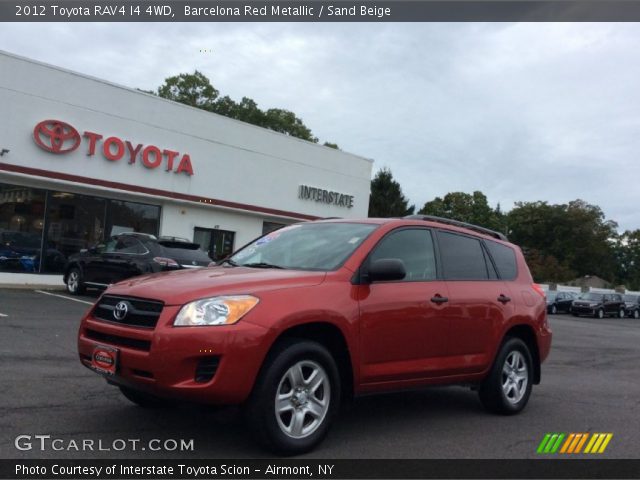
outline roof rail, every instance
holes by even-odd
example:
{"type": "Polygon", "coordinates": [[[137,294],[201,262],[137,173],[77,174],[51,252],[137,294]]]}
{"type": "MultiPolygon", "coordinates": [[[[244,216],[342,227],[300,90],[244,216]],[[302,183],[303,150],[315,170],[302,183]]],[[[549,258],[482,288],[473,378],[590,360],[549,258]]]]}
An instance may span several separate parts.
{"type": "Polygon", "coordinates": [[[406,219],[421,220],[428,221],[450,225],[464,228],[488,235],[500,240],[508,241],[507,237],[503,234],[499,232],[469,223],[436,216],[422,215],[416,214],[418,215],[410,215],[403,217],[406,219]]]}

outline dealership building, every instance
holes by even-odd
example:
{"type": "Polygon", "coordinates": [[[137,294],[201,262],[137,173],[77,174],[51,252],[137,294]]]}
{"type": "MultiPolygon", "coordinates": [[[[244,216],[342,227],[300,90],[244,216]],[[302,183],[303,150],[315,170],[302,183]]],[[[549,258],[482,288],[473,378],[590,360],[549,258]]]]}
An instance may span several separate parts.
{"type": "Polygon", "coordinates": [[[0,118],[0,276],[6,279],[11,273],[59,273],[69,255],[102,242],[109,237],[125,231],[184,238],[194,241],[214,259],[219,259],[263,233],[290,223],[330,217],[354,218],[367,216],[372,160],[301,140],[94,78],[0,51],[0,104],[4,113],[0,118]]]}

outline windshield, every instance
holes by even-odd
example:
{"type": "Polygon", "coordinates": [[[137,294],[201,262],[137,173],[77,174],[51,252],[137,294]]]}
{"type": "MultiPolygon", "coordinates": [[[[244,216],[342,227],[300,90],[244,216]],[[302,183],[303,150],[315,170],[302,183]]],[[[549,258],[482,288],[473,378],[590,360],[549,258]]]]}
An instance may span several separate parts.
{"type": "Polygon", "coordinates": [[[601,301],[603,297],[603,295],[602,294],[592,293],[585,293],[579,298],[583,300],[594,301],[601,301]]]}
{"type": "Polygon", "coordinates": [[[229,258],[230,262],[235,265],[262,268],[280,268],[325,271],[332,270],[340,266],[378,225],[354,223],[309,223],[294,225],[277,230],[266,235],[249,244],[229,258]]]}

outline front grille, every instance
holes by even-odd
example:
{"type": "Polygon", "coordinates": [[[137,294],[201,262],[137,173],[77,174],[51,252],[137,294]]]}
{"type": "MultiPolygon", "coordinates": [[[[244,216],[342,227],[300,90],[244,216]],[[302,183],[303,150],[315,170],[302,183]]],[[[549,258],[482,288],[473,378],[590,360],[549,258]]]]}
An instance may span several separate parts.
{"type": "Polygon", "coordinates": [[[100,320],[138,327],[147,328],[155,328],[156,325],[164,306],[163,302],[159,301],[108,295],[104,295],[100,300],[94,309],[93,316],[100,320]],[[125,308],[115,308],[119,306],[125,308]]]}
{"type": "Polygon", "coordinates": [[[142,340],[119,336],[117,335],[107,334],[90,329],[87,329],[84,334],[89,338],[96,341],[118,346],[147,351],[149,351],[151,347],[151,342],[149,341],[142,340]]]}
{"type": "Polygon", "coordinates": [[[216,373],[219,363],[219,357],[214,356],[212,357],[205,357],[199,360],[195,373],[195,381],[199,383],[204,383],[210,381],[216,373]]]}

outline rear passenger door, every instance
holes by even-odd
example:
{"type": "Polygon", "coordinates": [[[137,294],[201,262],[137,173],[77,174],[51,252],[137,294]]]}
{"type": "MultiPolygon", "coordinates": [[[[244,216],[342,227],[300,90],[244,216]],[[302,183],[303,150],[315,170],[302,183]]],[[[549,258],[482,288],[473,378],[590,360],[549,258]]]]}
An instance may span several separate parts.
{"type": "MultiPolygon", "coordinates": [[[[443,275],[449,294],[450,324],[449,351],[450,359],[456,373],[473,373],[485,370],[490,365],[497,334],[506,320],[513,315],[512,294],[506,282],[498,278],[498,274],[484,241],[472,236],[446,231],[438,231],[437,236],[443,275]]],[[[510,248],[491,241],[491,248],[496,250],[496,256],[500,254],[509,256],[509,252],[501,250],[510,248]]],[[[515,255],[513,255],[513,269],[515,269],[515,255]]]]}

